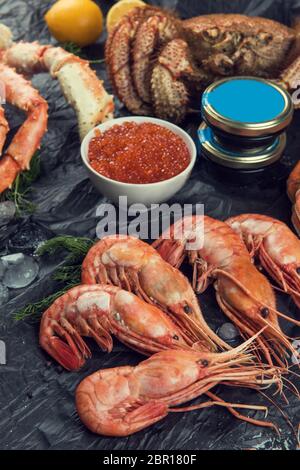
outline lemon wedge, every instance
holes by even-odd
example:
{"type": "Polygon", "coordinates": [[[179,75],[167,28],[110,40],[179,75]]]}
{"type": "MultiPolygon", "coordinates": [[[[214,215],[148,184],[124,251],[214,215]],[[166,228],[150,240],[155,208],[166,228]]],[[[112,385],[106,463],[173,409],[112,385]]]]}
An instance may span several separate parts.
{"type": "Polygon", "coordinates": [[[120,0],[120,1],[113,5],[110,9],[107,15],[106,24],[108,32],[111,31],[114,26],[119,22],[121,18],[131,11],[133,9],[137,7],[144,7],[147,5],[141,0],[120,0]]]}

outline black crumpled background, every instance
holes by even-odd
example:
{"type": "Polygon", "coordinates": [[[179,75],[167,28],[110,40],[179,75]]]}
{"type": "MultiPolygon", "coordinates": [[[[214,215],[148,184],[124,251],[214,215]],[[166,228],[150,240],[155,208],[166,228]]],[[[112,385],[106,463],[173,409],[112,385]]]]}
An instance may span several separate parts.
{"type": "MultiPolygon", "coordinates": [[[[190,449],[296,449],[296,441],[280,412],[275,407],[270,408],[269,419],[278,423],[281,429],[281,438],[277,437],[272,431],[255,427],[235,419],[225,410],[218,408],[170,415],[158,424],[127,438],[107,438],[92,434],[82,425],[76,414],[74,399],[75,388],[82,378],[101,368],[137,363],[143,358],[116,342],[113,354],[104,354],[92,344],[93,357],[79,373],[62,372],[44,353],[38,346],[38,325],[28,321],[16,323],[12,315],[23,306],[46,296],[57,288],[51,276],[60,259],[48,259],[42,262],[39,278],[26,289],[15,291],[0,314],[0,339],[5,341],[7,349],[7,365],[0,365],[0,448],[5,449],[190,449]]],[[[10,236],[23,230],[25,225],[33,221],[55,234],[67,234],[94,237],[97,222],[96,207],[106,200],[94,190],[81,163],[75,114],[62,97],[58,84],[46,74],[33,77],[33,83],[47,100],[49,105],[49,126],[41,148],[42,174],[33,185],[31,199],[39,206],[33,215],[0,227],[0,252],[4,253],[10,236]]],[[[281,167],[275,171],[268,171],[264,178],[255,177],[246,183],[237,175],[230,181],[223,175],[217,175],[199,157],[190,180],[172,202],[205,204],[205,214],[222,219],[243,212],[258,212],[276,217],[288,223],[290,219],[290,204],[285,192],[286,176],[300,156],[300,112],[296,114],[288,135],[288,147],[281,167]]],[[[214,12],[239,12],[269,17],[288,24],[300,5],[300,1],[274,0],[231,1],[166,0],[153,3],[176,9],[180,16],[185,17],[214,12]]],[[[42,43],[55,42],[50,36],[42,17],[53,2],[34,0],[0,0],[0,20],[12,29],[16,40],[37,40],[42,43]]],[[[206,317],[215,328],[226,320],[216,305],[213,287],[199,299],[206,317]]],[[[266,403],[262,396],[250,391],[220,388],[219,392],[226,400],[250,403],[266,403]]],[[[300,402],[288,392],[289,405],[279,398],[275,398],[294,425],[298,426],[300,419],[300,402]]],[[[12,131],[20,125],[24,118],[18,111],[6,105],[6,111],[12,131]]],[[[85,51],[90,59],[102,59],[105,33],[99,42],[85,51]]],[[[280,310],[295,315],[295,309],[288,297],[278,295],[280,310]]],[[[194,134],[201,117],[186,121],[184,128],[194,134]]],[[[110,91],[106,77],[104,64],[94,66],[110,91]]],[[[126,110],[118,101],[116,115],[126,115],[126,110]]],[[[105,13],[113,1],[99,1],[105,13]]],[[[289,334],[296,335],[297,329],[282,325],[289,334]]]]}

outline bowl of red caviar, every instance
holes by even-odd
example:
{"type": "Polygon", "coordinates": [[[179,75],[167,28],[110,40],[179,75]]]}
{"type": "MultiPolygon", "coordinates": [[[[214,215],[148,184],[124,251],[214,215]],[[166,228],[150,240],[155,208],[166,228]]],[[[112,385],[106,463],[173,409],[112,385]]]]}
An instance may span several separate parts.
{"type": "Polygon", "coordinates": [[[169,122],[151,117],[132,116],[113,119],[97,126],[86,135],[81,144],[81,156],[91,181],[98,191],[115,203],[119,203],[119,196],[127,196],[127,204],[142,203],[148,206],[152,204],[164,202],[176,194],[184,185],[188,179],[195,164],[197,152],[193,139],[181,128],[169,122]]]}

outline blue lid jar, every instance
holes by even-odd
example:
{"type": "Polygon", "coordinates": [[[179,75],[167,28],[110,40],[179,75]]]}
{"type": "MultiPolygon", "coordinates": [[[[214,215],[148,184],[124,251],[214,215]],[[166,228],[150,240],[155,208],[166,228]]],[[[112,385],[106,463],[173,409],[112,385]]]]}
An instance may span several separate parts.
{"type": "Polygon", "coordinates": [[[203,95],[201,109],[204,122],[199,129],[199,138],[200,146],[206,156],[216,163],[234,168],[249,169],[264,167],[277,161],[281,156],[286,144],[285,130],[291,122],[293,115],[293,105],[290,95],[278,85],[267,80],[250,77],[228,78],[214,83],[207,88],[203,95]]]}

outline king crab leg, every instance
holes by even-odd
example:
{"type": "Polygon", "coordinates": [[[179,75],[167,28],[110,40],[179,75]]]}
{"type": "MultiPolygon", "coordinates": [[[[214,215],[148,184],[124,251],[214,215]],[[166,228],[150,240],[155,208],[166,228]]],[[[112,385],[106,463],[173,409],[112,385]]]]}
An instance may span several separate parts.
{"type": "MultiPolygon", "coordinates": [[[[27,113],[27,119],[17,132],[8,148],[0,161],[0,193],[11,186],[19,172],[29,169],[31,159],[34,153],[39,146],[47,127],[47,111],[48,107],[47,103],[32,86],[28,81],[9,67],[0,63],[0,81],[4,84],[7,101],[16,106],[27,113]]],[[[2,110],[1,129],[4,129],[0,138],[4,140],[8,128],[5,117],[3,121],[3,108],[2,110]]]]}
{"type": "Polygon", "coordinates": [[[147,19],[138,26],[134,42],[133,50],[132,54],[133,58],[132,71],[132,78],[137,91],[142,100],[147,103],[151,103],[151,92],[150,87],[152,63],[155,53],[160,50],[162,46],[179,35],[179,23],[174,21],[174,19],[161,14],[157,14],[147,19]]]}
{"type": "MultiPolygon", "coordinates": [[[[60,83],[63,92],[67,100],[74,108],[76,112],[79,126],[79,131],[81,139],[85,136],[87,132],[98,124],[108,119],[112,118],[114,107],[112,96],[107,93],[103,86],[102,81],[98,79],[95,73],[89,66],[88,61],[83,60],[59,47],[46,46],[35,43],[13,43],[9,40],[0,42],[2,49],[0,54],[2,62],[9,66],[14,68],[19,72],[29,75],[40,72],[49,72],[53,78],[57,78],[60,83]]],[[[0,25],[0,35],[4,26],[0,25]]]]}
{"type": "Polygon", "coordinates": [[[134,37],[139,26],[143,20],[157,10],[151,8],[140,8],[133,10],[130,15],[125,16],[110,34],[106,45],[105,54],[109,75],[117,94],[119,98],[131,112],[142,115],[146,115],[151,113],[151,109],[146,104],[138,94],[131,79],[131,49],[134,37]]]}

